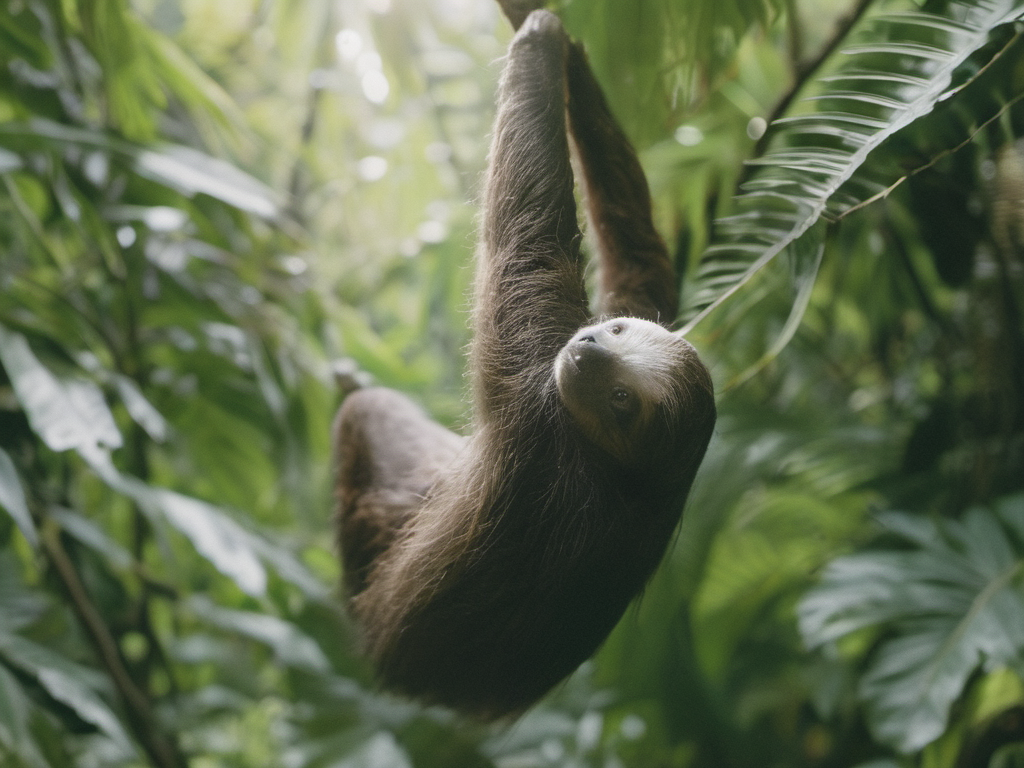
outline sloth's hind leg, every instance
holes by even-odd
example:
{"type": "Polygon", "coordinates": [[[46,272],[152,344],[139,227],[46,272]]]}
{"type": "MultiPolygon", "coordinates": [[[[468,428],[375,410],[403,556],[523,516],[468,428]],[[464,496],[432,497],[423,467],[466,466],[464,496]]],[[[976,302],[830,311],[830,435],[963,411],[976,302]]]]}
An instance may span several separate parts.
{"type": "Polygon", "coordinates": [[[398,531],[418,508],[437,475],[449,466],[463,445],[464,439],[429,419],[417,405],[400,393],[385,388],[369,388],[355,391],[346,398],[336,417],[333,429],[336,469],[336,531],[343,562],[346,590],[352,598],[367,586],[375,562],[391,545],[398,531]]]}

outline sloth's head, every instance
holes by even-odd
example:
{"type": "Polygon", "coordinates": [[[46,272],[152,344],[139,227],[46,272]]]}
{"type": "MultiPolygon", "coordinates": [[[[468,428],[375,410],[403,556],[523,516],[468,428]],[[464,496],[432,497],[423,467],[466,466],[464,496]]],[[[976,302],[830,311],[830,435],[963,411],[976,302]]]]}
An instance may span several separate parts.
{"type": "Polygon", "coordinates": [[[626,464],[637,464],[658,453],[693,444],[700,447],[698,457],[703,454],[715,417],[713,391],[710,376],[691,345],[680,336],[655,323],[637,318],[619,317],[580,329],[558,354],[553,368],[559,397],[574,421],[587,438],[626,464]]]}

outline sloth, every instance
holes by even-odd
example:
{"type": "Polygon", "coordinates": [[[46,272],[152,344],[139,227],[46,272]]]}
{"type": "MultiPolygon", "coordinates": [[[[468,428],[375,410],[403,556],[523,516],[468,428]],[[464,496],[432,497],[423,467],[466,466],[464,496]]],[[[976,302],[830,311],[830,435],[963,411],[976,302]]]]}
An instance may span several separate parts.
{"type": "Polygon", "coordinates": [[[661,324],[675,319],[678,291],[671,260],[653,225],[649,189],[633,149],[612,116],[580,46],[569,41],[556,15],[538,10],[508,15],[517,27],[503,70],[485,188],[469,362],[473,403],[472,434],[460,436],[433,422],[405,396],[385,388],[360,388],[347,396],[335,421],[337,529],[349,608],[385,688],[488,721],[518,715],[556,685],[597,649],[652,574],[667,549],[717,418],[711,378],[690,343],[661,324]],[[599,297],[594,316],[588,309],[574,190],[574,154],[599,264],[599,297]]]}

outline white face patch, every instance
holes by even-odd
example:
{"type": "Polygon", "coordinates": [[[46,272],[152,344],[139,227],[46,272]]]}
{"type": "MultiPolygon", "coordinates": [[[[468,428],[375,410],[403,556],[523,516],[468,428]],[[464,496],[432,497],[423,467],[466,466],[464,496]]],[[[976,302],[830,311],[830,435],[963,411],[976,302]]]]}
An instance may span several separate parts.
{"type": "Polygon", "coordinates": [[[604,324],[612,328],[621,327],[620,333],[612,334],[609,348],[618,354],[627,369],[633,374],[635,387],[643,394],[643,400],[651,405],[673,399],[675,395],[674,378],[679,365],[678,346],[679,338],[660,325],[641,319],[614,320],[604,324]]]}
{"type": "Polygon", "coordinates": [[[579,426],[597,442],[617,453],[630,454],[629,444],[635,439],[641,439],[659,407],[666,407],[670,413],[677,410],[681,393],[685,388],[683,380],[693,351],[688,342],[656,323],[636,318],[615,318],[580,329],[559,353],[554,364],[555,381],[562,400],[579,426]]]}
{"type": "MultiPolygon", "coordinates": [[[[610,351],[617,355],[630,375],[632,385],[641,393],[643,401],[650,405],[669,402],[675,399],[677,390],[675,383],[682,361],[692,353],[692,346],[679,336],[658,324],[638,318],[616,318],[583,328],[574,335],[574,340],[593,336],[610,351]]],[[[559,359],[556,363],[556,380],[558,375],[559,359]]]]}

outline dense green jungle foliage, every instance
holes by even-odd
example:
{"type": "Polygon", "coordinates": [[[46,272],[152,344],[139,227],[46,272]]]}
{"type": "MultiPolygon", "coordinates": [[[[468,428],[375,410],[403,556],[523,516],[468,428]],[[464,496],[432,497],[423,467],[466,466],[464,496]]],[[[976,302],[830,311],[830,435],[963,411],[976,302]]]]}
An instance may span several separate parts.
{"type": "Polygon", "coordinates": [[[588,49],[597,75],[640,153],[652,184],[659,226],[678,260],[684,324],[716,378],[721,420],[667,561],[594,659],[515,724],[483,727],[379,693],[341,607],[331,524],[329,425],[339,397],[336,378],[374,381],[406,391],[454,428],[468,419],[463,364],[476,208],[500,59],[511,33],[492,0],[8,0],[0,3],[0,765],[36,768],[127,766],[374,768],[486,766],[1000,768],[1024,764],[1024,138],[1024,0],[561,0],[552,5],[588,49]]]}

